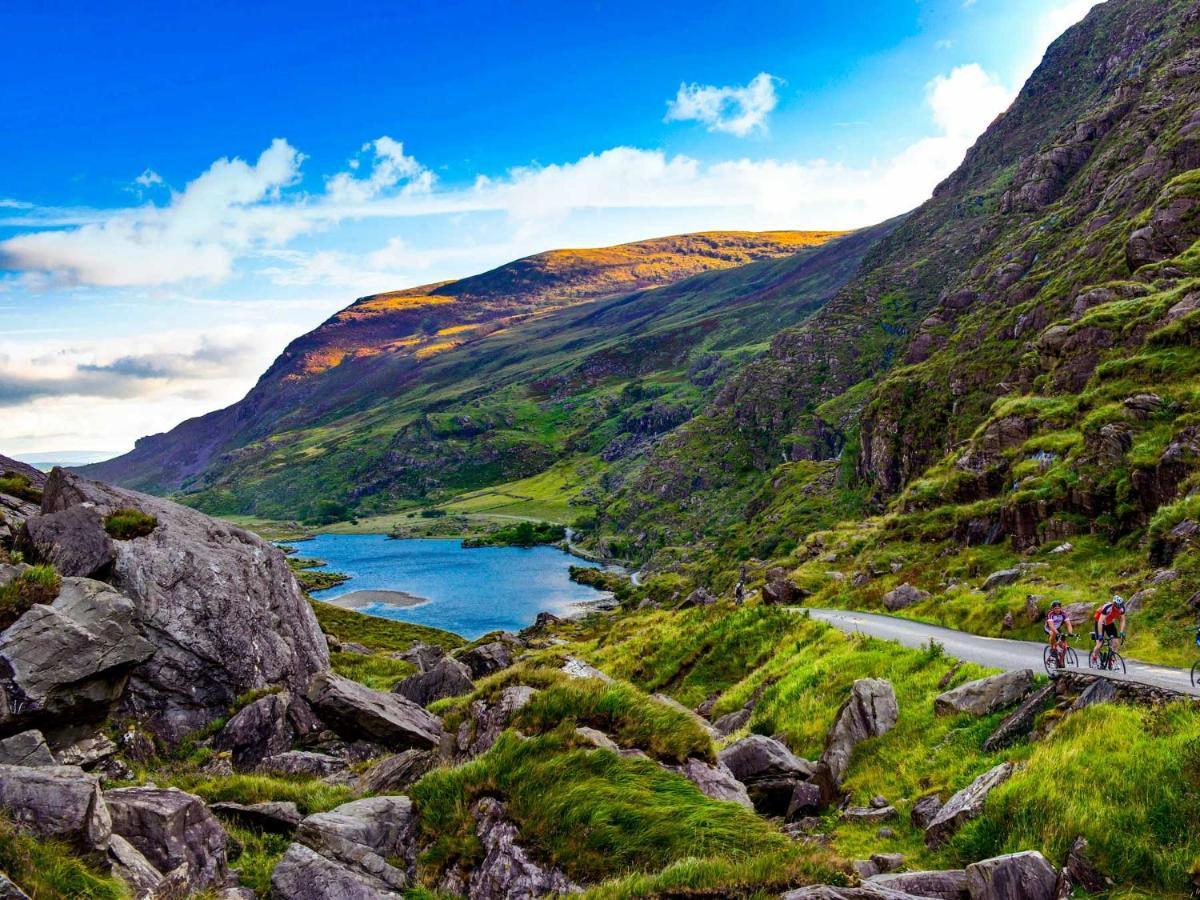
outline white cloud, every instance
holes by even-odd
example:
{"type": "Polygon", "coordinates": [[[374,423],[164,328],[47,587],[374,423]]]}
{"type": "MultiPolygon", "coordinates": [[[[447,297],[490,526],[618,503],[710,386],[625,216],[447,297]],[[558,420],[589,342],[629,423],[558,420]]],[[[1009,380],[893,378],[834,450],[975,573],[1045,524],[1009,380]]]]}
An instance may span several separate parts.
{"type": "MultiPolygon", "coordinates": [[[[333,204],[363,204],[404,183],[402,191],[409,195],[428,192],[433,186],[434,174],[422,165],[413,157],[405,154],[403,144],[385,135],[375,141],[363,145],[360,152],[374,151],[374,158],[370,175],[365,178],[355,178],[350,172],[341,172],[327,180],[326,190],[328,201],[333,204]]],[[[361,165],[357,158],[349,162],[351,170],[357,170],[361,165]]]]}
{"type": "Polygon", "coordinates": [[[11,198],[0,198],[0,208],[21,209],[32,209],[34,205],[30,203],[16,200],[11,198]]]}
{"type": "Polygon", "coordinates": [[[974,138],[981,134],[998,114],[1007,108],[1014,96],[1013,92],[987,73],[977,63],[956,67],[950,74],[936,76],[926,87],[928,101],[935,122],[945,135],[952,138],[974,138]]]}
{"type": "Polygon", "coordinates": [[[744,137],[756,130],[765,130],[768,117],[777,105],[776,85],[781,80],[762,71],[745,86],[719,86],[682,83],[674,100],[669,102],[665,121],[697,121],[707,125],[709,131],[722,132],[744,137]]]}
{"type": "Polygon", "coordinates": [[[143,188],[148,188],[164,184],[163,178],[156,172],[151,169],[147,168],[138,177],[134,179],[134,183],[143,188]]]}

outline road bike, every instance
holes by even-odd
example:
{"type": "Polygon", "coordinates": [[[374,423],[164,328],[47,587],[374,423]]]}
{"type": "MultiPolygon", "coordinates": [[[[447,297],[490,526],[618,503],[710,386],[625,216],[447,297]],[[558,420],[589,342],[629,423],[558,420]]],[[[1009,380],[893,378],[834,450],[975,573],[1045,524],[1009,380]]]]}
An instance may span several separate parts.
{"type": "Polygon", "coordinates": [[[1078,667],[1078,658],[1075,650],[1068,645],[1069,638],[1074,636],[1060,633],[1054,644],[1048,644],[1044,649],[1044,665],[1048,674],[1053,675],[1059,670],[1078,667]]]}
{"type": "Polygon", "coordinates": [[[1097,654],[1089,655],[1089,668],[1094,668],[1103,671],[1126,673],[1125,663],[1119,652],[1112,647],[1112,638],[1106,635],[1101,640],[1101,647],[1097,654]]]}
{"type": "MultiPolygon", "coordinates": [[[[1200,660],[1193,665],[1191,672],[1191,682],[1194,687],[1200,687],[1200,660]]],[[[1200,646],[1200,630],[1198,630],[1196,634],[1196,643],[1199,648],[1200,646]]]]}

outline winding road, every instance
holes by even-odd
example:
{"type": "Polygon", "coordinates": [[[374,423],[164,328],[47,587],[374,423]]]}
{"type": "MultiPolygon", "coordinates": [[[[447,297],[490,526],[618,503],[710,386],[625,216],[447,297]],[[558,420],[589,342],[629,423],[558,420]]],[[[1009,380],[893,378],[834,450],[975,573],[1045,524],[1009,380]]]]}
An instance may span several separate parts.
{"type": "MultiPolygon", "coordinates": [[[[874,637],[895,641],[908,647],[919,648],[934,640],[943,645],[948,655],[989,667],[1010,670],[1030,668],[1039,671],[1043,670],[1043,643],[979,636],[955,630],[885,615],[853,611],[796,607],[791,609],[798,613],[806,613],[845,632],[860,632],[874,637]]],[[[1200,689],[1191,685],[1190,670],[1165,667],[1126,659],[1128,675],[1105,673],[1110,677],[1143,683],[1179,692],[1200,696],[1200,689]]],[[[1086,670],[1086,655],[1091,647],[1085,636],[1073,644],[1086,670]]]]}

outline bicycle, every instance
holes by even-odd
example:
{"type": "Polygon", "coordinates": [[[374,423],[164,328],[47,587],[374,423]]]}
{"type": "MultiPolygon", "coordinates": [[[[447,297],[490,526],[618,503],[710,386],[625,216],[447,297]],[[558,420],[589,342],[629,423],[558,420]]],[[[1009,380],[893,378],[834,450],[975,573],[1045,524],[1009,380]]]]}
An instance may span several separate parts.
{"type": "Polygon", "coordinates": [[[1052,676],[1061,669],[1078,667],[1078,658],[1075,650],[1068,645],[1068,641],[1073,635],[1060,634],[1053,645],[1047,645],[1044,649],[1044,665],[1048,673],[1052,676]]]}
{"type": "MultiPolygon", "coordinates": [[[[1193,687],[1200,687],[1200,661],[1197,661],[1193,666],[1191,670],[1191,682],[1193,687]]],[[[1196,643],[1199,648],[1200,646],[1200,630],[1198,630],[1196,634],[1196,643]]]]}
{"type": "Polygon", "coordinates": [[[1101,649],[1095,656],[1089,655],[1089,668],[1115,672],[1126,673],[1125,663],[1119,652],[1112,647],[1112,638],[1106,635],[1101,640],[1101,649]]]}

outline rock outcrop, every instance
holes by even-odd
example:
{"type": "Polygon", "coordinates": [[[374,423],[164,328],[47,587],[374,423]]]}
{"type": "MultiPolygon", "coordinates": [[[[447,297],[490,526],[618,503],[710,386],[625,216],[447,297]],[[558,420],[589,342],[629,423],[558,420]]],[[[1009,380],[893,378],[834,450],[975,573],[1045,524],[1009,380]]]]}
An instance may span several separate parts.
{"type": "Polygon", "coordinates": [[[937,900],[969,900],[967,875],[964,869],[955,870],[937,870],[882,874],[870,878],[869,883],[914,896],[930,898],[937,900]]]}
{"type": "Polygon", "coordinates": [[[439,756],[436,751],[408,750],[379,759],[359,775],[356,785],[362,793],[383,794],[394,794],[404,790],[437,765],[439,756]]]}
{"type": "Polygon", "coordinates": [[[427,749],[438,746],[442,733],[440,721],[418,705],[398,695],[376,691],[336,674],[325,672],[314,676],[308,688],[307,698],[320,717],[344,737],[351,739],[360,738],[377,742],[396,749],[418,748],[427,749]]]}
{"type": "Polygon", "coordinates": [[[1025,669],[972,681],[939,695],[935,700],[935,709],[938,714],[968,713],[979,716],[986,715],[1019,702],[1034,688],[1034,675],[1032,670],[1025,669]]]}
{"type": "Polygon", "coordinates": [[[0,808],[10,820],[40,836],[62,838],[83,851],[104,850],[113,831],[113,822],[100,790],[99,779],[74,766],[35,767],[0,765],[0,808]]]}
{"type": "Polygon", "coordinates": [[[473,648],[459,655],[457,660],[465,665],[469,671],[471,677],[476,679],[484,677],[511,666],[514,660],[513,654],[509,641],[497,640],[473,648]]]}
{"type": "Polygon", "coordinates": [[[17,539],[17,545],[28,557],[52,564],[61,575],[103,579],[109,572],[116,558],[116,547],[105,531],[103,519],[95,508],[88,506],[74,506],[58,512],[33,516],[25,521],[17,539]]]}
{"type": "MultiPolygon", "coordinates": [[[[302,693],[312,675],[328,667],[328,651],[316,620],[278,548],[245,531],[165,500],[103,484],[55,469],[45,484],[41,514],[60,524],[68,520],[61,515],[89,504],[98,516],[72,514],[72,531],[61,539],[85,547],[106,539],[102,518],[120,509],[134,509],[154,518],[156,525],[148,535],[112,542],[116,551],[107,579],[133,601],[143,634],[155,652],[133,670],[121,706],[171,743],[222,714],[236,697],[253,690],[280,685],[302,693]]],[[[40,526],[31,519],[26,524],[32,533],[40,526]]]]}
{"type": "MultiPolygon", "coordinates": [[[[854,747],[863,740],[885,734],[895,726],[899,713],[897,701],[892,683],[879,679],[860,679],[854,683],[850,696],[841,707],[827,736],[825,748],[819,762],[823,770],[817,777],[826,783],[831,794],[839,790],[847,771],[854,747]]],[[[825,798],[826,802],[833,800],[830,796],[825,798]]]]}
{"type": "Polygon", "coordinates": [[[702,793],[713,799],[733,802],[748,808],[754,807],[745,785],[741,783],[723,763],[713,765],[698,759],[690,758],[683,765],[666,767],[693,782],[702,793]]]}
{"type": "Polygon", "coordinates": [[[135,606],[132,600],[103,583],[81,578],[63,578],[58,597],[49,605],[36,604],[0,635],[0,668],[5,674],[0,680],[0,726],[12,730],[23,725],[37,724],[47,731],[73,723],[102,721],[120,697],[133,667],[149,659],[156,650],[142,635],[135,606]]]}
{"type": "Polygon", "coordinates": [[[463,662],[445,656],[427,669],[412,675],[397,684],[392,691],[422,706],[426,706],[438,700],[470,693],[474,688],[470,670],[463,662]]]}
{"type": "Polygon", "coordinates": [[[1009,779],[1014,771],[1012,763],[1003,763],[976,778],[969,786],[954,795],[939,811],[925,830],[925,842],[931,849],[942,845],[968,821],[981,814],[986,800],[991,791],[1009,779]]]}
{"type": "Polygon", "coordinates": [[[535,862],[527,851],[519,844],[516,826],[507,818],[504,804],[492,797],[484,797],[471,808],[476,820],[476,833],[486,855],[469,876],[467,895],[478,900],[502,900],[562,895],[576,892],[580,890],[558,869],[544,867],[535,862]]]}
{"type": "Polygon", "coordinates": [[[998,857],[978,862],[967,867],[966,874],[970,900],[1055,900],[1057,893],[1058,873],[1038,851],[1028,851],[998,857]]]}
{"type": "Polygon", "coordinates": [[[231,718],[213,740],[214,750],[231,753],[234,766],[241,769],[254,767],[267,757],[283,753],[290,749],[298,735],[292,716],[293,694],[285,691],[261,697],[245,706],[231,718]]]}
{"type": "Polygon", "coordinates": [[[472,701],[469,710],[469,718],[461,724],[455,737],[456,755],[460,758],[470,758],[485,752],[490,749],[509,722],[535,695],[538,691],[525,685],[516,685],[504,688],[492,703],[481,700],[472,701]]]}
{"type": "Polygon", "coordinates": [[[29,766],[53,766],[58,764],[41,732],[36,730],[29,730],[0,740],[0,765],[29,766]]]}

